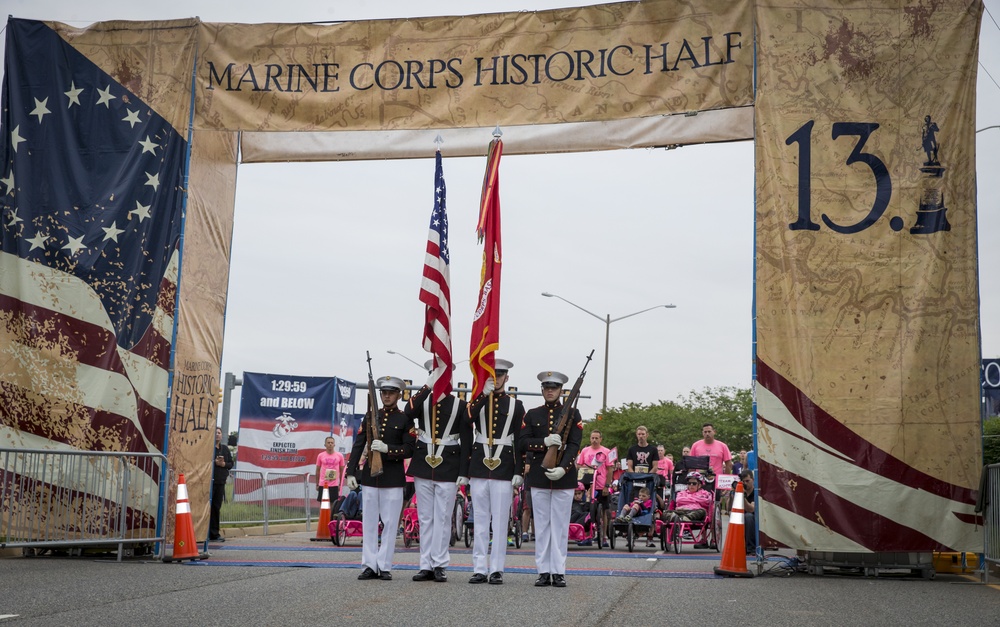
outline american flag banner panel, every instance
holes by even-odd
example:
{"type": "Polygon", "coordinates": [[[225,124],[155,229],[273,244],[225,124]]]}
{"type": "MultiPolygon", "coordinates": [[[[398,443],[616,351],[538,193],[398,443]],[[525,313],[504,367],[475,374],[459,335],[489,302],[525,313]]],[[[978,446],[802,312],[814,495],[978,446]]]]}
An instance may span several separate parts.
{"type": "MultiPolygon", "coordinates": [[[[85,57],[46,23],[10,18],[7,27],[0,130],[0,418],[1,446],[40,445],[99,451],[160,452],[164,446],[168,376],[177,292],[183,167],[188,145],[183,136],[139,96],[85,57]]],[[[149,479],[159,481],[159,468],[154,468],[149,479]]]]}

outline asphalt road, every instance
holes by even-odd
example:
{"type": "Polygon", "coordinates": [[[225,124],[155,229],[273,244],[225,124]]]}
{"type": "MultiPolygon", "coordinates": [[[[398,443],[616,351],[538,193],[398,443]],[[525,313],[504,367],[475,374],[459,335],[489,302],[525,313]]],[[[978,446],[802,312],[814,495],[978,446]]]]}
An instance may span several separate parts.
{"type": "Polygon", "coordinates": [[[358,581],[361,538],[349,538],[345,548],[311,541],[309,532],[296,532],[276,536],[239,538],[211,546],[211,556],[205,561],[165,564],[150,558],[132,558],[121,563],[95,556],[64,558],[48,556],[0,559],[0,625],[332,625],[571,625],[755,625],[800,627],[804,625],[1000,625],[1000,586],[981,586],[973,576],[940,574],[930,581],[883,572],[876,578],[833,572],[820,576],[782,570],[785,558],[773,557],[762,565],[766,573],[751,579],[723,579],[712,574],[720,559],[718,552],[688,550],[679,556],[639,547],[632,553],[571,546],[566,589],[534,588],[533,542],[509,551],[504,586],[469,585],[471,551],[460,544],[453,549],[448,583],[410,581],[419,559],[419,548],[404,549],[399,540],[393,581],[358,581]]]}

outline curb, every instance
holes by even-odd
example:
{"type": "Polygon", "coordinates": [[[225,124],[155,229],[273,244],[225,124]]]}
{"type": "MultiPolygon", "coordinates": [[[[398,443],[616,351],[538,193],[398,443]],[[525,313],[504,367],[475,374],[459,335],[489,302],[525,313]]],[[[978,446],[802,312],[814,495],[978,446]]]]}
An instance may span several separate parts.
{"type": "Polygon", "coordinates": [[[237,527],[222,527],[220,530],[227,539],[254,536],[268,536],[279,535],[287,533],[313,531],[307,528],[306,523],[287,523],[285,524],[269,524],[265,534],[263,526],[237,527]]]}

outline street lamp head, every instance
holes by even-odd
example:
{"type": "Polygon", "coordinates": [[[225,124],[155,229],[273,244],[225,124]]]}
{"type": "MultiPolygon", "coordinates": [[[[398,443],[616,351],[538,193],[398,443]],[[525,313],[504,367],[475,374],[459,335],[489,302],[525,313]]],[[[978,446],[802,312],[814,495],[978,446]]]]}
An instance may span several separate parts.
{"type": "Polygon", "coordinates": [[[403,354],[396,351],[390,350],[392,349],[387,349],[386,353],[398,356],[423,369],[423,365],[419,363],[411,358],[403,354]]]}
{"type": "Polygon", "coordinates": [[[546,292],[542,292],[541,295],[544,297],[553,297],[554,295],[550,293],[546,292]]]}

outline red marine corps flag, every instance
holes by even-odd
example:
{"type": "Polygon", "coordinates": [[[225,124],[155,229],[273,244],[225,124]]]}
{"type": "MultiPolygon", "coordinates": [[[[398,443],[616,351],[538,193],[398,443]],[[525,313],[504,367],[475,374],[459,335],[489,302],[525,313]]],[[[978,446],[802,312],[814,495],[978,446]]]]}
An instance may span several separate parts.
{"type": "Polygon", "coordinates": [[[480,288],[473,320],[470,347],[470,365],[473,375],[472,398],[481,393],[486,380],[495,374],[495,353],[499,346],[500,296],[502,257],[499,193],[499,167],[503,146],[498,128],[494,134],[495,138],[490,144],[481,200],[481,207],[477,230],[479,241],[484,243],[480,288]]]}
{"type": "Polygon", "coordinates": [[[434,356],[431,383],[433,402],[438,402],[452,391],[452,377],[453,361],[450,331],[450,255],[448,245],[448,222],[446,210],[446,191],[440,149],[436,153],[434,206],[431,214],[422,281],[419,297],[426,307],[423,348],[434,356]]]}

